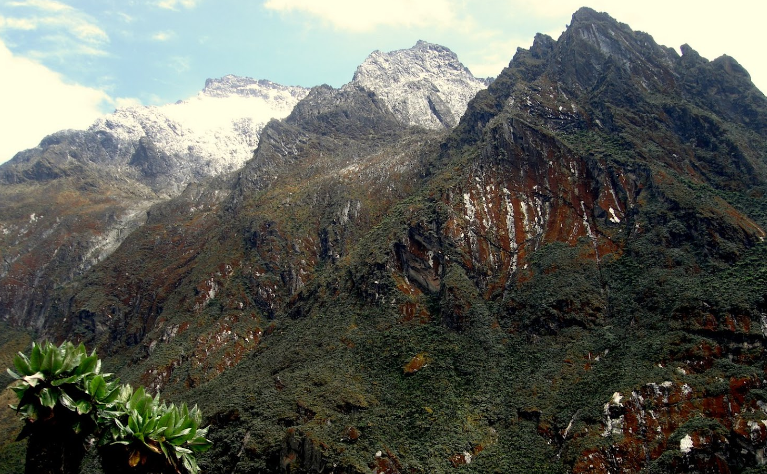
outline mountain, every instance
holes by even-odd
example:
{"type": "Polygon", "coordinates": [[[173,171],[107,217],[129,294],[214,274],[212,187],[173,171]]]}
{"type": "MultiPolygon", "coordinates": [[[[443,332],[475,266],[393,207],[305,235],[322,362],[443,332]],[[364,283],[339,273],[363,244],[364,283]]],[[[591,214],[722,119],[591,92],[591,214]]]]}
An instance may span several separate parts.
{"type": "MultiPolygon", "coordinates": [[[[687,45],[680,54],[604,14],[583,7],[559,39],[537,34],[530,49],[519,49],[499,76],[470,100],[456,127],[410,121],[408,113],[426,110],[432,88],[416,84],[407,114],[398,88],[364,86],[361,71],[345,87],[315,86],[284,119],[267,122],[252,157],[236,172],[189,184],[181,194],[150,206],[143,224],[128,232],[114,251],[75,276],[56,276],[32,312],[37,336],[85,341],[126,381],[145,385],[171,399],[201,405],[215,445],[199,462],[209,472],[342,472],[346,473],[465,472],[761,472],[767,435],[764,346],[767,329],[767,243],[767,100],[733,57],[705,60],[687,45]]],[[[75,159],[56,172],[40,164],[52,197],[63,181],[81,189],[111,186],[114,201],[129,190],[99,174],[75,181],[75,159]]],[[[13,211],[29,234],[14,234],[14,245],[33,247],[34,226],[63,212],[66,206],[30,215],[34,202],[13,211]]],[[[418,67],[391,67],[392,77],[413,78],[418,67]]],[[[425,57],[442,57],[443,48],[419,43],[425,57]]],[[[93,196],[93,220],[109,205],[93,196]]],[[[48,164],[74,148],[51,148],[48,164]]],[[[429,80],[438,91],[447,90],[446,76],[429,80]]],[[[18,318],[11,330],[20,331],[31,319],[18,318]]],[[[0,454],[10,458],[14,448],[5,444],[0,454]]],[[[0,339],[6,353],[12,342],[0,339]]]]}
{"type": "Polygon", "coordinates": [[[130,233],[144,224],[150,207],[180,193],[190,183],[236,171],[249,159],[258,142],[259,133],[268,120],[286,116],[309,90],[233,76],[207,81],[205,89],[194,98],[161,107],[132,107],[121,109],[97,121],[88,130],[59,132],[43,139],[38,147],[21,152],[0,168],[0,219],[3,262],[0,272],[0,303],[4,320],[28,327],[38,327],[49,310],[53,290],[79,276],[112,253],[130,233]]]}
{"type": "MultiPolygon", "coordinates": [[[[38,326],[48,310],[53,289],[74,279],[111,254],[131,232],[144,224],[150,207],[180,194],[186,187],[209,178],[222,179],[240,169],[252,156],[264,127],[269,120],[287,117],[309,89],[230,75],[219,79],[209,79],[197,96],[173,104],[122,108],[98,120],[85,131],[63,131],[45,138],[38,147],[21,152],[0,168],[3,201],[0,205],[0,224],[2,228],[3,268],[0,272],[0,304],[5,320],[32,327],[38,326]]],[[[363,80],[371,93],[385,89],[393,82],[386,77],[396,75],[399,82],[408,83],[413,77],[403,76],[401,70],[418,71],[420,83],[429,85],[428,95],[439,101],[448,94],[461,98],[442,111],[452,117],[462,115],[468,100],[484,83],[475,79],[447,48],[420,42],[412,49],[391,53],[391,64],[376,69],[379,85],[370,74],[363,80]],[[451,79],[452,85],[442,85],[446,67],[461,71],[451,79]],[[437,91],[437,83],[444,88],[444,92],[437,91]]],[[[412,112],[412,120],[428,125],[432,112],[427,109],[412,112]]],[[[396,107],[388,97],[382,97],[383,106],[396,107]]],[[[355,79],[345,87],[356,89],[355,79]]],[[[375,52],[365,63],[381,55],[375,52]]]]}

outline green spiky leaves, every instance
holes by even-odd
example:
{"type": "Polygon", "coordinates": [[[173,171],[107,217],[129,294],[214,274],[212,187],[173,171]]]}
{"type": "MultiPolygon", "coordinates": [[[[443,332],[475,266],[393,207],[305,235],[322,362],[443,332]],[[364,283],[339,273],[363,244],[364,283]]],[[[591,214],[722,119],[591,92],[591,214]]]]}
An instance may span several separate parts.
{"type": "Polygon", "coordinates": [[[208,428],[200,428],[202,416],[197,406],[189,410],[185,404],[178,406],[161,402],[158,395],[151,397],[142,386],[135,390],[129,385],[122,385],[110,374],[101,374],[101,362],[94,352],[88,355],[84,346],[65,342],[58,347],[48,342],[41,344],[33,343],[29,357],[20,352],[13,360],[14,370],[8,369],[8,373],[18,382],[12,387],[19,400],[13,408],[27,422],[19,440],[33,433],[39,421],[49,420],[55,417],[65,420],[76,434],[83,436],[92,435],[99,439],[99,445],[126,445],[130,451],[128,463],[134,467],[140,461],[145,450],[161,455],[178,471],[179,464],[191,474],[200,472],[194,456],[209,449],[212,443],[206,438],[208,428]]]}
{"type": "Polygon", "coordinates": [[[133,391],[127,386],[118,397],[124,409],[123,414],[115,418],[109,435],[101,439],[103,444],[141,445],[152,452],[163,455],[176,468],[180,462],[189,473],[198,473],[199,469],[194,455],[206,451],[212,445],[206,438],[208,428],[200,428],[203,416],[196,406],[189,411],[185,403],[179,406],[160,402],[158,394],[154,398],[145,392],[143,386],[133,391]]]}
{"type": "MultiPolygon", "coordinates": [[[[116,398],[117,380],[106,383],[111,374],[100,374],[101,363],[94,351],[89,356],[83,344],[76,346],[69,342],[64,342],[59,347],[48,342],[40,344],[33,343],[29,357],[19,352],[15,357],[13,363],[15,371],[8,368],[7,372],[18,381],[13,389],[19,400],[17,406],[12,406],[23,418],[32,423],[38,420],[53,417],[58,405],[78,415],[90,418],[90,424],[95,427],[96,417],[94,408],[107,405],[116,398]]],[[[86,426],[82,423],[75,422],[76,427],[86,426]]]]}

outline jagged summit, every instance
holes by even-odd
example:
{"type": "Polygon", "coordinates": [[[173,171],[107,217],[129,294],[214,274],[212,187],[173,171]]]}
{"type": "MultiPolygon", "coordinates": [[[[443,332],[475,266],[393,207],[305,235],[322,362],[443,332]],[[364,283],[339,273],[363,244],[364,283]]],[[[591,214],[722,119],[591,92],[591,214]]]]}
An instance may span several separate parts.
{"type": "Polygon", "coordinates": [[[599,12],[589,7],[583,6],[573,13],[571,22],[571,26],[575,24],[580,22],[603,21],[610,21],[618,23],[608,13],[604,12],[599,12]]]}
{"type": "Polygon", "coordinates": [[[418,40],[414,46],[409,49],[411,50],[432,51],[452,57],[456,61],[458,61],[458,56],[452,51],[448,48],[444,46],[435,43],[431,43],[427,41],[423,40],[418,40]]]}
{"type": "Polygon", "coordinates": [[[468,104],[477,92],[487,86],[486,80],[476,78],[458,59],[457,55],[449,49],[443,46],[419,40],[413,47],[386,53],[379,51],[372,52],[357,69],[350,85],[359,86],[375,92],[390,108],[395,115],[403,124],[420,126],[432,129],[451,128],[457,124],[468,104]]]}
{"type": "Polygon", "coordinates": [[[622,102],[635,108],[645,100],[645,94],[674,95],[735,123],[740,123],[751,129],[763,132],[767,130],[767,122],[762,114],[767,108],[767,98],[754,86],[747,71],[730,56],[724,55],[711,61],[701,56],[689,44],[681,45],[681,56],[675,48],[657,44],[649,33],[632,30],[629,26],[614,19],[605,13],[598,13],[588,8],[582,8],[573,15],[571,24],[556,43],[553,53],[556,59],[550,67],[556,69],[555,76],[570,93],[590,92],[594,98],[601,96],[601,101],[622,102]]]}
{"type": "Polygon", "coordinates": [[[286,95],[286,94],[299,99],[306,95],[307,89],[299,86],[286,86],[263,79],[255,79],[248,77],[233,75],[229,74],[220,78],[210,78],[206,80],[204,88],[199,94],[212,97],[230,97],[234,96],[247,97],[257,97],[268,98],[273,97],[277,94],[286,95]]]}

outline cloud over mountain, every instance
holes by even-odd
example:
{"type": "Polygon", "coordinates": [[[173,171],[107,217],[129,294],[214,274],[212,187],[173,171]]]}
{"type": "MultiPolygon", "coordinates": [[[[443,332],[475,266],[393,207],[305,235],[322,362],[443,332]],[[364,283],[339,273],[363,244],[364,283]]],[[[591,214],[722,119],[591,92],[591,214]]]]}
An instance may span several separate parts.
{"type": "Polygon", "coordinates": [[[2,114],[0,121],[0,130],[14,130],[0,141],[0,162],[8,160],[18,151],[35,146],[43,136],[65,128],[86,127],[102,114],[102,108],[114,104],[112,99],[105,91],[66,82],[61,75],[33,60],[15,56],[0,40],[0,70],[5,71],[0,77],[0,102],[5,110],[14,112],[2,114]]]}

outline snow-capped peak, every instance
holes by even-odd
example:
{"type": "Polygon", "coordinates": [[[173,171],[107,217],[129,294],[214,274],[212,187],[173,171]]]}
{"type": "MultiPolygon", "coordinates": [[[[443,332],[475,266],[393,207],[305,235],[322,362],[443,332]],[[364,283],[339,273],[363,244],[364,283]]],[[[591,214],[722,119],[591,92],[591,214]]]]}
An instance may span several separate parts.
{"type": "Polygon", "coordinates": [[[232,75],[227,75],[221,78],[206,80],[204,89],[199,94],[214,97],[228,97],[232,96],[251,97],[274,98],[277,93],[284,96],[287,95],[299,98],[303,98],[307,92],[306,88],[295,86],[286,86],[262,79],[258,80],[247,77],[232,75]]]}
{"type": "Polygon", "coordinates": [[[96,121],[89,130],[94,132],[103,131],[116,136],[123,147],[134,148],[140,139],[146,137],[161,151],[179,162],[178,173],[184,174],[173,181],[182,184],[194,176],[214,175],[238,169],[250,158],[258,143],[261,130],[271,118],[284,118],[308,92],[306,88],[281,85],[267,81],[229,75],[219,79],[208,79],[203,90],[191,98],[162,106],[135,106],[117,109],[114,113],[96,121]]]}
{"type": "Polygon", "coordinates": [[[350,84],[363,87],[376,93],[390,108],[400,121],[408,125],[415,125],[433,129],[449,128],[455,125],[465,111],[468,103],[478,91],[487,87],[487,80],[475,78],[471,73],[458,59],[457,55],[446,47],[419,40],[412,48],[387,52],[375,51],[358,67],[350,84]]]}

